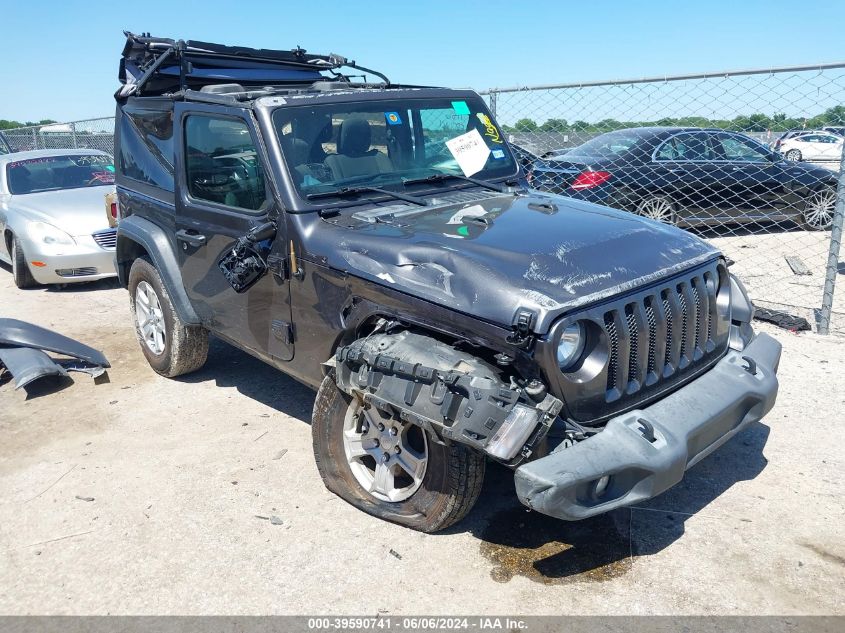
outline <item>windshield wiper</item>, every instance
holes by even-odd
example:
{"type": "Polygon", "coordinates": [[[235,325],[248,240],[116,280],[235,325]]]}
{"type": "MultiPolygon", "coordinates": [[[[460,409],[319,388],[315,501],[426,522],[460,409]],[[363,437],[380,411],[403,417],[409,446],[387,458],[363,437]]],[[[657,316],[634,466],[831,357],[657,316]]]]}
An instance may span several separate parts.
{"type": "Polygon", "coordinates": [[[432,183],[454,178],[475,184],[482,187],[502,193],[514,193],[507,187],[496,183],[474,178],[452,173],[437,173],[424,177],[409,179],[403,179],[403,184],[406,185],[432,183]]]}
{"type": "Polygon", "coordinates": [[[414,196],[372,186],[358,186],[354,187],[344,187],[334,190],[309,194],[305,197],[310,200],[332,197],[350,197],[370,192],[380,193],[398,199],[422,206],[429,206],[427,202],[421,198],[414,196]]]}

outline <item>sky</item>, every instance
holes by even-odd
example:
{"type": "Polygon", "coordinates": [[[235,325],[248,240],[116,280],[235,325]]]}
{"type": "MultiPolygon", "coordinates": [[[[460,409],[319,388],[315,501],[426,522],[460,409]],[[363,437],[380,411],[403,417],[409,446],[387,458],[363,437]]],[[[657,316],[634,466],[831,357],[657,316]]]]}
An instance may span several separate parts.
{"type": "Polygon", "coordinates": [[[647,1],[499,1],[428,0],[419,2],[353,0],[220,2],[216,0],[119,2],[6,0],[0,17],[0,119],[65,121],[113,115],[118,60],[124,41],[123,31],[146,32],[159,36],[267,48],[290,49],[298,45],[314,53],[338,53],[381,71],[396,82],[482,89],[494,87],[587,81],[735,69],[845,61],[842,32],[845,21],[845,0],[766,1],[754,0],[647,1]]]}

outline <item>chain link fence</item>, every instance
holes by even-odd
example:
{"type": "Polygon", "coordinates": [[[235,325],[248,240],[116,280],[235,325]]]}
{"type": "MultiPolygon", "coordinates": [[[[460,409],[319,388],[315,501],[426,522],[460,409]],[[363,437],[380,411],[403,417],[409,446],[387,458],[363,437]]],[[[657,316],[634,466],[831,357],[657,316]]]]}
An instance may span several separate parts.
{"type": "Polygon", "coordinates": [[[718,246],[732,262],[731,270],[744,282],[757,307],[804,318],[817,331],[845,331],[845,280],[835,281],[845,273],[845,266],[839,261],[845,190],[839,185],[845,132],[845,63],[814,66],[603,82],[496,89],[483,92],[521,161],[534,188],[599,203],[683,227],[718,246]]]}
{"type": "MultiPolygon", "coordinates": [[[[845,174],[842,169],[845,128],[845,67],[844,63],[811,66],[602,82],[495,89],[482,92],[505,131],[534,188],[592,201],[680,226],[712,242],[732,261],[731,270],[744,282],[757,307],[804,318],[816,331],[845,333],[845,279],[845,265],[840,260],[845,197],[845,174]]],[[[37,149],[94,148],[113,154],[113,117],[6,130],[2,132],[13,152],[37,149]]]]}
{"type": "Polygon", "coordinates": [[[12,152],[22,151],[52,149],[94,149],[101,150],[113,155],[114,149],[113,137],[114,133],[114,117],[99,118],[65,123],[57,123],[4,130],[0,130],[0,134],[4,136],[12,152]]]}

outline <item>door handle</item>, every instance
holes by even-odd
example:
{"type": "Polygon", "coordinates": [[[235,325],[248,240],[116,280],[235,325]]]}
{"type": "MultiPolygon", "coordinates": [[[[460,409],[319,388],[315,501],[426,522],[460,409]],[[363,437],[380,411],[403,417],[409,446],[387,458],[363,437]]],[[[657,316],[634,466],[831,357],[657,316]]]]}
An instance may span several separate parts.
{"type": "Polygon", "coordinates": [[[194,247],[198,247],[204,245],[206,241],[206,236],[201,234],[183,229],[176,231],[177,240],[184,242],[194,247]]]}

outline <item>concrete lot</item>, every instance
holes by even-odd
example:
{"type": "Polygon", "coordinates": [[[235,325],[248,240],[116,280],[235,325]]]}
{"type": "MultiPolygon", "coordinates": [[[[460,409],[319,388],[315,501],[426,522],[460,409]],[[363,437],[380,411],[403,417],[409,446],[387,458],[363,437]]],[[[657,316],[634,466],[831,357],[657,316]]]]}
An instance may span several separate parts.
{"type": "Polygon", "coordinates": [[[0,314],[49,326],[104,350],[112,363],[110,383],[98,385],[81,373],[62,390],[27,393],[0,385],[0,613],[99,614],[265,614],[269,613],[510,614],[706,614],[845,614],[845,514],[842,477],[845,450],[845,339],[767,329],[785,344],[780,401],[771,414],[690,471],[682,484],[644,506],[571,525],[522,510],[507,471],[490,467],[482,499],[469,518],[445,534],[424,535],[378,521],[350,507],[324,490],[312,459],[309,420],[314,394],[276,371],[215,340],[205,369],[177,381],[160,378],[147,367],[130,327],[127,293],[109,282],[51,290],[17,291],[6,269],[0,270],[0,314]],[[279,526],[262,517],[281,518],[279,526]]]}

